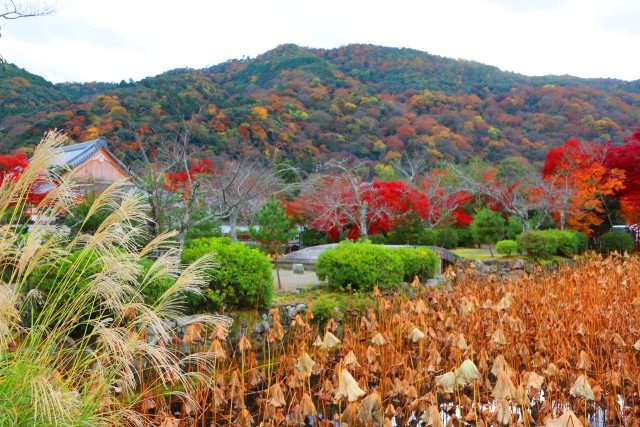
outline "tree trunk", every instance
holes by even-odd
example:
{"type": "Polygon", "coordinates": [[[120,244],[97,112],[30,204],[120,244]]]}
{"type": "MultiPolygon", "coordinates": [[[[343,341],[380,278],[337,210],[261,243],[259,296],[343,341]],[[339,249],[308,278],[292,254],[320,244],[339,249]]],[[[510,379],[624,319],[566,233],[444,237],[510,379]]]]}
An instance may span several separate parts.
{"type": "Polygon", "coordinates": [[[229,220],[230,232],[230,236],[233,243],[237,242],[237,228],[238,212],[237,208],[233,208],[230,213],[229,220]]]}
{"type": "Polygon", "coordinates": [[[566,213],[564,209],[563,208],[560,212],[560,228],[561,230],[565,230],[566,226],[566,213]]]}
{"type": "Polygon", "coordinates": [[[523,232],[530,230],[530,227],[528,215],[521,215],[520,218],[522,222],[523,226],[523,232]]]}
{"type": "Polygon", "coordinates": [[[368,238],[368,233],[366,217],[368,204],[365,200],[360,207],[359,212],[360,234],[361,240],[367,240],[368,238]]]}
{"type": "Polygon", "coordinates": [[[281,290],[282,290],[282,286],[280,277],[279,268],[279,259],[278,254],[275,254],[274,260],[277,278],[278,285],[278,289],[281,290]]]}

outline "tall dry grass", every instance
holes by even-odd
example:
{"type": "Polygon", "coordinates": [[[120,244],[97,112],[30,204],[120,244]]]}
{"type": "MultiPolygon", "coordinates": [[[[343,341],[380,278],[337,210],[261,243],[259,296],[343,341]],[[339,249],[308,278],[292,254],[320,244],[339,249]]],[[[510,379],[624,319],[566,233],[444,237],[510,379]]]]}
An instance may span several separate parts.
{"type": "MultiPolygon", "coordinates": [[[[139,242],[148,240],[142,225],[149,221],[143,195],[126,190],[122,183],[113,184],[97,197],[88,215],[93,215],[109,206],[111,212],[94,234],[67,235],[52,223],[56,216],[67,211],[77,195],[75,182],[60,175],[63,171],[51,163],[66,138],[60,132],[48,132],[38,146],[27,168],[21,173],[5,179],[0,185],[0,216],[7,219],[0,232],[0,425],[74,426],[143,425],[147,422],[145,413],[137,410],[142,402],[158,393],[177,395],[176,399],[196,405],[191,397],[194,387],[207,383],[206,368],[214,365],[215,355],[208,353],[195,353],[183,356],[170,345],[177,333],[174,320],[182,313],[186,292],[198,293],[205,283],[204,270],[213,266],[211,257],[201,259],[186,268],[180,267],[178,250],[172,242],[173,233],[162,234],[142,246],[139,242]],[[40,291],[41,284],[30,279],[35,269],[54,269],[54,261],[78,251],[65,272],[48,271],[56,276],[53,286],[45,293],[40,291]],[[37,215],[29,231],[17,221],[26,210],[29,191],[44,187],[52,189],[36,208],[37,215]],[[145,304],[143,291],[165,277],[175,282],[153,305],[145,304]],[[152,253],[156,261],[148,271],[143,272],[138,261],[152,253]],[[202,367],[195,374],[185,369],[194,365],[202,367]],[[98,272],[83,280],[89,270],[98,272]]],[[[204,316],[196,320],[198,324],[225,329],[229,319],[218,316],[204,316]]]]}

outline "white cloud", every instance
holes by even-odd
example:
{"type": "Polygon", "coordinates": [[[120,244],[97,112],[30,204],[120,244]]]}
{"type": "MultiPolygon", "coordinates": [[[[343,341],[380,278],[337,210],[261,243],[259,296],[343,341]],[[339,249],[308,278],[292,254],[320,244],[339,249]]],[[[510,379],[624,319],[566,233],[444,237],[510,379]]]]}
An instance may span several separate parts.
{"type": "Polygon", "coordinates": [[[570,74],[585,77],[613,77],[631,80],[640,79],[640,56],[633,54],[640,41],[640,33],[630,24],[640,19],[640,10],[633,0],[613,0],[606,2],[591,0],[544,0],[539,2],[506,0],[392,1],[330,0],[319,2],[292,0],[181,1],[149,0],[57,0],[57,11],[53,16],[3,23],[0,52],[10,61],[54,81],[117,81],[130,78],[138,79],[178,67],[204,67],[245,55],[254,56],[283,43],[296,43],[307,46],[329,48],[356,42],[418,49],[443,56],[470,59],[529,75],[570,74]]]}

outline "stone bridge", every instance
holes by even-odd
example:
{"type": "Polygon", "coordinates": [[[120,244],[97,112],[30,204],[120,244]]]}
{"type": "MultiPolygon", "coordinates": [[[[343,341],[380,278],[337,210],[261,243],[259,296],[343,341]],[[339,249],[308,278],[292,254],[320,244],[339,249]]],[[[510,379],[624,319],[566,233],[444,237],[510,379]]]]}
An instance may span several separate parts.
{"type": "MultiPolygon", "coordinates": [[[[330,248],[337,246],[337,244],[328,244],[305,248],[288,254],[279,259],[280,266],[285,269],[290,268],[294,264],[302,264],[306,270],[315,270],[315,266],[318,256],[324,251],[330,248]]],[[[447,266],[454,265],[459,262],[464,262],[464,259],[456,254],[444,248],[432,246],[426,246],[429,249],[433,250],[437,254],[440,261],[438,268],[438,274],[442,273],[447,266]]],[[[386,247],[395,248],[402,248],[406,247],[411,248],[425,247],[425,246],[399,245],[385,245],[386,247]]]]}

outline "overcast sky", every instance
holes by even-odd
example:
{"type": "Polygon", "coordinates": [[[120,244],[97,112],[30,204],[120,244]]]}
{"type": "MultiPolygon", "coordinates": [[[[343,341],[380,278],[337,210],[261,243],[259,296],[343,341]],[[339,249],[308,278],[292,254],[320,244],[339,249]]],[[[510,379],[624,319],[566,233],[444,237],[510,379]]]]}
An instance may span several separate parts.
{"type": "Polygon", "coordinates": [[[369,43],[388,46],[413,48],[448,57],[469,59],[530,75],[567,74],[584,77],[610,77],[632,80],[640,79],[640,0],[388,0],[325,0],[321,1],[303,0],[48,0],[57,9],[52,16],[1,22],[0,52],[7,60],[55,82],[68,81],[118,81],[131,78],[135,80],[179,67],[201,68],[244,56],[254,57],[283,43],[294,43],[310,47],[331,48],[352,43],[369,43]]]}

